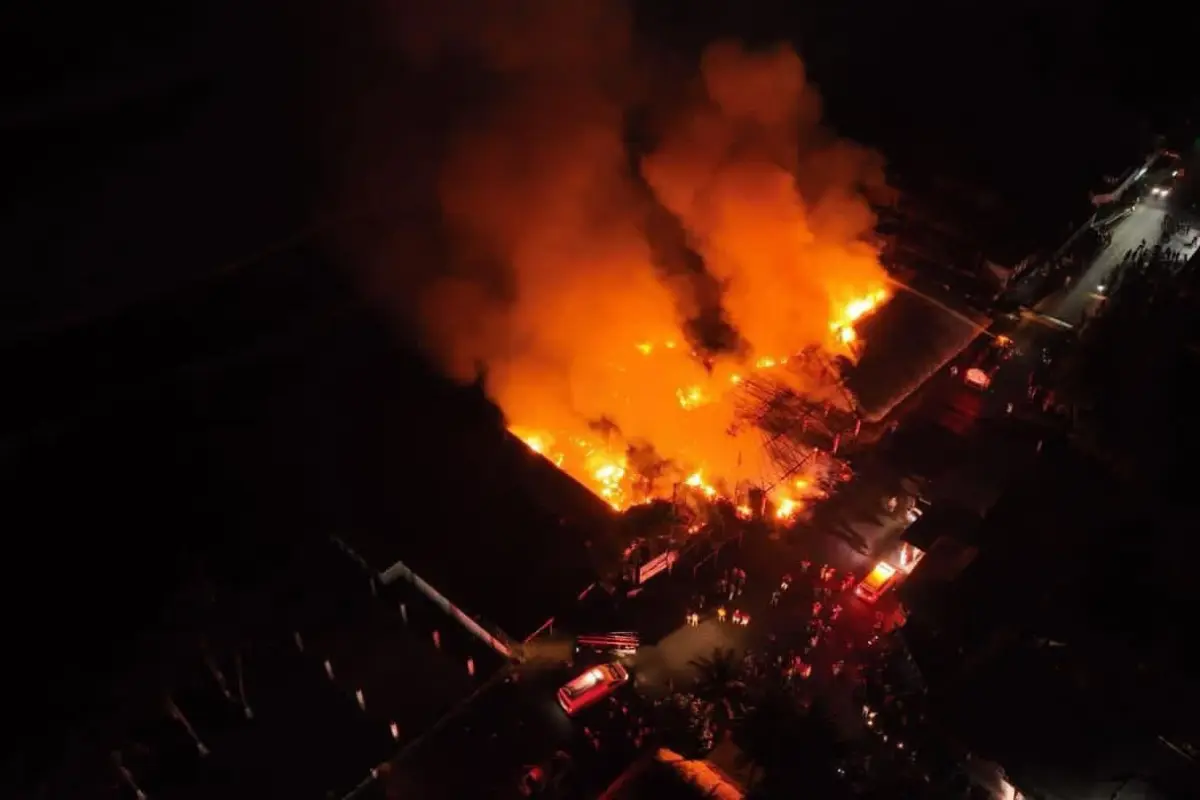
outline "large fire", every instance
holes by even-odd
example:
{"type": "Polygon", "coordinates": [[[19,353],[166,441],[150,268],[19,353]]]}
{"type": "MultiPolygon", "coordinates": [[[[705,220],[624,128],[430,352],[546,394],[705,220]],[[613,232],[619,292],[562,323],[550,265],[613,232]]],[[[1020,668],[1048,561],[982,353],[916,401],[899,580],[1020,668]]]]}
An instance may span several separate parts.
{"type": "MultiPolygon", "coordinates": [[[[779,484],[771,480],[772,465],[762,463],[760,447],[751,430],[748,437],[727,429],[734,424],[733,395],[746,374],[787,368],[790,356],[759,356],[740,370],[733,366],[706,374],[702,382],[676,387],[670,395],[675,401],[674,413],[662,423],[680,432],[718,420],[726,423],[725,437],[738,448],[735,466],[698,450],[686,460],[675,460],[661,481],[650,480],[646,474],[630,466],[629,443],[619,436],[610,439],[594,431],[553,431],[537,425],[536,420],[514,421],[509,429],[534,452],[545,457],[620,511],[631,504],[672,497],[683,486],[706,498],[735,500],[738,482],[770,483],[775,516],[783,521],[796,515],[822,490],[811,477],[793,477],[779,484]],[[718,413],[699,419],[691,413],[709,405],[718,413]]],[[[673,339],[658,344],[645,341],[630,346],[628,360],[610,365],[614,384],[626,384],[640,403],[656,403],[639,386],[637,376],[646,372],[637,361],[652,358],[650,370],[661,374],[691,373],[697,354],[680,347],[673,339]]],[[[877,308],[888,296],[885,290],[879,289],[846,303],[829,324],[831,350],[846,347],[856,340],[854,323],[877,308]]],[[[749,515],[749,509],[741,506],[739,512],[749,515]]]]}
{"type": "MultiPolygon", "coordinates": [[[[622,4],[581,0],[520,0],[518,14],[505,2],[475,2],[458,9],[458,0],[440,0],[422,7],[406,27],[409,52],[425,68],[458,78],[473,65],[485,70],[486,99],[472,95],[441,164],[438,193],[454,268],[432,280],[421,278],[404,295],[415,297],[422,336],[449,373],[466,381],[480,376],[518,438],[618,508],[683,492],[741,502],[744,486],[771,486],[774,513],[790,518],[820,489],[816,465],[789,472],[767,455],[762,432],[738,419],[739,386],[763,372],[820,403],[842,403],[838,389],[787,362],[814,348],[853,359],[860,345],[855,323],[886,300],[888,279],[870,242],[875,220],[864,194],[883,184],[881,160],[869,151],[837,138],[820,124],[821,102],[797,54],[787,47],[755,51],[723,42],[708,48],[689,78],[656,58],[635,35],[622,4]]],[[[388,252],[389,264],[405,263],[407,252],[388,252]]]]}

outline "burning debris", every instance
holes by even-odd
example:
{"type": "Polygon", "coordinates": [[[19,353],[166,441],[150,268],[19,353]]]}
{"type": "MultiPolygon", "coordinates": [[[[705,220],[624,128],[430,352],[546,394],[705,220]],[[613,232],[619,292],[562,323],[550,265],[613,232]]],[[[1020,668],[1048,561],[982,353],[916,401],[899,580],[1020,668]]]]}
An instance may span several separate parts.
{"type": "Polygon", "coordinates": [[[855,324],[888,300],[887,277],[869,240],[875,222],[863,193],[882,185],[882,163],[869,151],[834,137],[820,125],[820,100],[796,54],[786,47],[754,52],[726,42],[708,47],[690,81],[671,86],[655,55],[635,38],[621,4],[560,0],[522,0],[519,15],[502,3],[484,3],[467,14],[442,13],[454,0],[429,7],[439,39],[410,42],[425,69],[437,70],[441,54],[454,71],[481,64],[490,93],[464,116],[441,169],[439,192],[447,240],[455,244],[452,273],[417,285],[421,335],[449,374],[470,380],[484,364],[487,391],[504,412],[513,434],[617,508],[685,495],[727,499],[748,514],[764,510],[791,519],[845,470],[834,454],[855,413],[831,357],[854,360],[861,346],[855,324]],[[651,219],[677,226],[687,265],[666,266],[648,231],[651,219]],[[647,118],[652,132],[635,152],[626,133],[629,117],[647,118]]]}
{"type": "MultiPolygon", "coordinates": [[[[751,458],[760,466],[756,472],[726,473],[709,481],[703,469],[687,472],[687,465],[661,457],[648,445],[628,444],[612,423],[588,426],[606,435],[569,440],[574,448],[555,448],[553,435],[514,426],[510,431],[535,452],[546,457],[608,501],[618,511],[635,504],[671,497],[676,501],[733,501],[741,517],[765,515],[769,503],[777,519],[790,521],[849,477],[849,468],[836,456],[857,437],[862,423],[853,398],[841,382],[837,368],[820,347],[811,346],[795,356],[759,359],[746,373],[729,373],[718,387],[715,375],[707,385],[676,389],[680,409],[687,412],[709,403],[732,407],[733,417],[725,436],[746,445],[751,458]],[[756,489],[764,496],[752,499],[756,489]]],[[[636,348],[644,356],[650,356],[655,348],[644,344],[636,348]]],[[[746,466],[740,452],[738,467],[746,466]]]]}

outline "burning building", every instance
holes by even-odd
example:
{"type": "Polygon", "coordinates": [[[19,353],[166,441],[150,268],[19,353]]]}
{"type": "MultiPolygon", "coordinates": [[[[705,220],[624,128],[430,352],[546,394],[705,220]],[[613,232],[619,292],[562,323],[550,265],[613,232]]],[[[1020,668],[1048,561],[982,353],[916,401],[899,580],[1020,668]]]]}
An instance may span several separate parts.
{"type": "Polygon", "coordinates": [[[871,422],[886,417],[930,377],[977,340],[991,322],[987,316],[972,310],[943,288],[914,275],[909,277],[904,289],[896,291],[892,300],[862,325],[862,334],[868,345],[857,360],[843,374],[844,380],[856,399],[862,416],[871,422]]]}
{"type": "Polygon", "coordinates": [[[412,280],[410,314],[426,347],[451,376],[482,381],[515,435],[617,509],[684,491],[737,501],[746,486],[769,492],[776,509],[793,508],[839,467],[832,456],[858,414],[838,375],[862,350],[860,325],[892,296],[872,235],[875,222],[866,194],[883,183],[882,159],[860,146],[835,138],[821,123],[821,100],[796,53],[786,47],[752,51],[728,42],[707,47],[695,68],[680,71],[638,39],[621,4],[527,0],[519,16],[501,2],[456,15],[439,3],[409,49],[426,69],[479,69],[488,90],[473,98],[443,155],[437,189],[451,267],[442,274],[412,280]],[[653,234],[665,219],[678,228],[681,254],[666,255],[653,234]],[[630,119],[637,117],[643,135],[631,144],[630,119]]]}

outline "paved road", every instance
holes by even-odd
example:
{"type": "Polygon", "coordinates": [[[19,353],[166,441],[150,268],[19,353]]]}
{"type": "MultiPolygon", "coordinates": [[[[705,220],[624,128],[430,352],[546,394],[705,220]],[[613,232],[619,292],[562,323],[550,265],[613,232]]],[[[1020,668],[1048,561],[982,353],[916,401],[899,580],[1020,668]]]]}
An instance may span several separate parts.
{"type": "Polygon", "coordinates": [[[1052,316],[1074,325],[1082,321],[1085,312],[1095,304],[1102,288],[1108,280],[1114,269],[1120,265],[1126,253],[1135,249],[1144,242],[1150,247],[1158,243],[1167,211],[1159,204],[1141,203],[1134,207],[1132,212],[1112,229],[1112,242],[1097,255],[1087,269],[1068,286],[1044,299],[1038,306],[1039,312],[1052,316]]]}
{"type": "MultiPolygon", "coordinates": [[[[904,420],[912,428],[934,423],[961,437],[974,434],[982,421],[1005,416],[1009,413],[1008,404],[1013,403],[1015,412],[1025,403],[1030,372],[1036,370],[1044,348],[1057,349],[1070,334],[1070,326],[1077,326],[1100,299],[1102,289],[1127,253],[1145,242],[1152,245],[1159,241],[1166,212],[1159,203],[1141,203],[1112,229],[1112,243],[1101,250],[1071,284],[1042,299],[1037,305],[1037,314],[1020,319],[1004,331],[1018,348],[1014,357],[1002,363],[987,392],[982,392],[965,385],[962,378],[964,368],[984,348],[990,346],[993,334],[983,334],[965,350],[962,357],[935,376],[922,387],[921,396],[904,420]],[[957,366],[957,374],[952,374],[951,367],[957,366]]],[[[1186,252],[1188,247],[1194,248],[1189,229],[1171,243],[1174,248],[1186,252]]]]}

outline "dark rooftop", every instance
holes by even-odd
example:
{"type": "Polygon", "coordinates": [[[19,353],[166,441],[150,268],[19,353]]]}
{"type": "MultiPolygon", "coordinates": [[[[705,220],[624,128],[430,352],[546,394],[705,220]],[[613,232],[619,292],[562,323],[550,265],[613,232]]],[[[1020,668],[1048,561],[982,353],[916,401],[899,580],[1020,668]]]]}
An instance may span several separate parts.
{"type": "Polygon", "coordinates": [[[298,469],[296,495],[310,508],[314,522],[348,542],[379,572],[400,560],[470,614],[480,615],[519,639],[532,632],[587,586],[594,576],[587,542],[600,536],[612,517],[606,505],[506,433],[498,413],[474,387],[455,387],[413,364],[414,358],[392,345],[383,329],[363,327],[333,339],[311,366],[290,415],[278,424],[289,458],[298,469]]]}
{"type": "Polygon", "coordinates": [[[328,790],[340,793],[354,786],[372,766],[427,729],[477,685],[465,668],[465,658],[474,657],[479,675],[487,675],[501,663],[465,634],[459,635],[442,612],[411,595],[397,596],[394,589],[372,595],[366,575],[329,542],[303,543],[255,576],[256,585],[235,587],[211,571],[216,601],[236,617],[201,620],[171,614],[145,636],[112,674],[100,699],[74,709],[74,717],[59,730],[70,736],[61,763],[25,763],[3,775],[4,787],[20,797],[22,784],[38,783],[43,796],[103,796],[102,787],[116,781],[108,753],[114,751],[150,796],[197,797],[306,796],[328,790]],[[161,702],[166,691],[211,752],[204,759],[161,702]],[[205,655],[223,672],[234,697],[226,699],[206,665],[205,655]],[[242,691],[254,717],[247,719],[237,698],[242,691]],[[440,649],[431,643],[431,629],[444,631],[440,649]],[[355,690],[362,690],[366,709],[357,706],[355,690]],[[399,611],[399,602],[407,603],[407,623],[399,611]],[[323,671],[325,660],[331,665],[333,679],[323,671]]]}
{"type": "MultiPolygon", "coordinates": [[[[916,388],[926,377],[972,341],[978,335],[978,324],[968,312],[951,306],[941,307],[943,300],[932,295],[928,298],[906,290],[898,290],[890,301],[863,323],[861,332],[868,346],[848,377],[848,384],[855,394],[867,418],[876,419],[887,414],[896,403],[916,388]]],[[[947,297],[945,303],[954,302],[947,297]]]]}
{"type": "Polygon", "coordinates": [[[947,503],[937,503],[930,506],[919,519],[905,530],[902,539],[922,550],[928,552],[939,538],[946,536],[967,544],[973,543],[981,518],[976,512],[947,503]]]}

